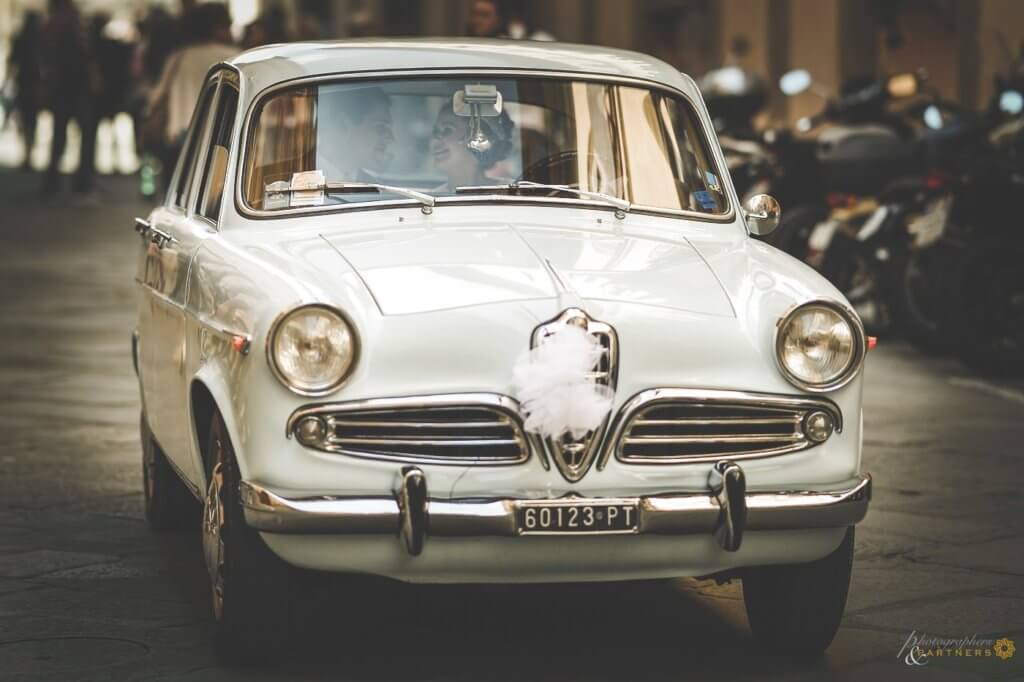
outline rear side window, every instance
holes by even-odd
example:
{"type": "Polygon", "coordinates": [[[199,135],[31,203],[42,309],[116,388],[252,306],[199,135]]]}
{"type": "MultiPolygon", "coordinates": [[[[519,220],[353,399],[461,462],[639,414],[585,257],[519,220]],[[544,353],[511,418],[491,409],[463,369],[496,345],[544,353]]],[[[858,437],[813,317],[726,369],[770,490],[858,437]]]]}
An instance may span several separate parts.
{"type": "Polygon", "coordinates": [[[233,127],[238,101],[238,92],[231,86],[225,84],[222,88],[213,121],[213,126],[202,179],[200,197],[197,212],[212,221],[217,222],[222,201],[233,127]]]}
{"type": "Polygon", "coordinates": [[[204,90],[200,98],[191,123],[186,145],[179,156],[179,173],[175,184],[170,188],[172,205],[184,209],[186,205],[198,148],[212,99],[216,88],[214,83],[210,83],[204,90]]]}

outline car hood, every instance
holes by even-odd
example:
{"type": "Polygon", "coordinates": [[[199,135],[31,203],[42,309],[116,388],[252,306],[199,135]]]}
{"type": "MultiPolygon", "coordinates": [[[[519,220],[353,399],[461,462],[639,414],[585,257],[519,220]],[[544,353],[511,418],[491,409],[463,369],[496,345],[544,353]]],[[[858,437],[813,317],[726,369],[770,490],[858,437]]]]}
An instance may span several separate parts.
{"type": "Polygon", "coordinates": [[[727,294],[700,253],[682,236],[672,239],[639,231],[633,234],[616,225],[582,229],[553,225],[494,223],[382,228],[370,231],[325,233],[321,235],[359,275],[384,315],[410,314],[493,303],[559,298],[585,305],[589,300],[637,303],[718,316],[734,316],[727,294]]]}

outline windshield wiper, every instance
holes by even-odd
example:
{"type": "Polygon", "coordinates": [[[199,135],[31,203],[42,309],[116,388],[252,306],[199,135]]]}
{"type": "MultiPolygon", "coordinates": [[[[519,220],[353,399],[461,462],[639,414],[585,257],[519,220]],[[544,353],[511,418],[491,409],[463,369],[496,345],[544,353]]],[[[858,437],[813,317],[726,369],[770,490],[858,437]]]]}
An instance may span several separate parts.
{"type": "Polygon", "coordinates": [[[418,201],[422,206],[423,214],[430,214],[435,204],[435,198],[431,195],[415,190],[407,188],[376,183],[354,182],[326,182],[321,188],[328,194],[350,192],[355,192],[363,190],[373,190],[401,195],[418,201]]]}
{"type": "Polygon", "coordinates": [[[436,198],[428,194],[407,188],[376,183],[354,182],[324,182],[287,186],[287,182],[282,182],[280,187],[273,187],[273,191],[279,193],[286,193],[315,192],[322,191],[326,194],[336,194],[350,192],[357,192],[369,190],[381,193],[392,193],[414,199],[421,204],[423,213],[428,214],[432,213],[436,198]]]}
{"type": "Polygon", "coordinates": [[[472,193],[502,191],[515,192],[534,189],[567,192],[581,197],[597,199],[609,204],[622,212],[628,212],[632,204],[627,200],[603,193],[583,190],[564,185],[540,183],[529,181],[521,180],[512,183],[491,185],[461,186],[455,189],[455,193],[472,193]]]}

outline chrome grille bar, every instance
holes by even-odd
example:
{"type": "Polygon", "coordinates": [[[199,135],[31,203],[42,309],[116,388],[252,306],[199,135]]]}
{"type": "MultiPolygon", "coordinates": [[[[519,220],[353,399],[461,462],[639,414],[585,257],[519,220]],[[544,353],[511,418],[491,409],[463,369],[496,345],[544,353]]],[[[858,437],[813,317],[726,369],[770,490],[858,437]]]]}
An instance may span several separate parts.
{"type": "Polygon", "coordinates": [[[598,468],[604,468],[612,450],[620,461],[631,464],[678,464],[716,461],[726,458],[737,460],[773,456],[799,451],[817,445],[803,433],[803,421],[812,412],[825,411],[833,417],[837,432],[842,431],[842,416],[837,406],[825,398],[811,398],[708,389],[684,389],[666,388],[648,390],[636,395],[624,405],[614,425],[598,468]]]}
{"type": "Polygon", "coordinates": [[[672,419],[651,419],[639,418],[632,422],[634,427],[688,424],[707,426],[743,424],[798,424],[800,420],[799,416],[788,416],[786,417],[765,417],[757,418],[735,417],[672,419]]]}
{"type": "Polygon", "coordinates": [[[341,438],[332,437],[329,442],[339,445],[413,445],[423,447],[434,447],[504,445],[514,445],[519,442],[515,439],[479,439],[456,437],[445,439],[425,439],[412,437],[378,438],[345,437],[341,438]]]}
{"type": "Polygon", "coordinates": [[[307,446],[331,453],[401,462],[433,464],[514,464],[526,461],[529,456],[529,446],[520,421],[518,403],[511,398],[494,394],[451,394],[447,395],[379,399],[307,406],[296,411],[288,421],[288,434],[307,446]],[[300,423],[310,419],[321,420],[325,435],[318,441],[303,440],[300,423]]]}
{"type": "Polygon", "coordinates": [[[804,440],[804,435],[795,433],[787,435],[727,435],[723,434],[708,436],[628,436],[622,440],[625,445],[636,444],[685,444],[718,443],[753,444],[759,443],[796,442],[804,440]]]}
{"type": "Polygon", "coordinates": [[[403,421],[359,420],[328,418],[328,424],[333,427],[351,428],[368,427],[380,427],[384,425],[394,428],[413,429],[468,429],[503,428],[511,424],[511,420],[505,419],[486,422],[482,421],[425,422],[403,421]]]}

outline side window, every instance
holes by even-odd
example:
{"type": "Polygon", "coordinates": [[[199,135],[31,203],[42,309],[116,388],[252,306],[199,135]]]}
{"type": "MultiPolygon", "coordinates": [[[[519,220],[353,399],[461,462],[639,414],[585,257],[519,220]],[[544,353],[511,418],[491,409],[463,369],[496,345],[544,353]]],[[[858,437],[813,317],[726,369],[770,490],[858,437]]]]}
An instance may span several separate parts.
{"type": "Polygon", "coordinates": [[[178,161],[178,173],[174,184],[170,189],[171,198],[169,203],[180,208],[185,208],[197,153],[208,112],[217,85],[211,81],[202,93],[193,116],[188,135],[185,137],[186,145],[181,151],[178,161]]]}
{"type": "Polygon", "coordinates": [[[204,167],[197,212],[215,223],[218,218],[225,186],[227,165],[231,143],[233,126],[238,102],[238,92],[232,86],[225,84],[222,88],[213,121],[213,125],[204,167]]]}

